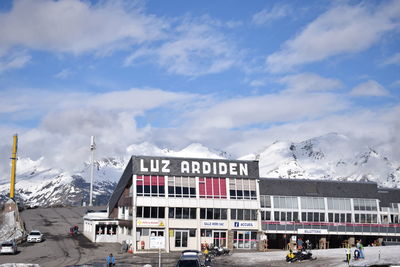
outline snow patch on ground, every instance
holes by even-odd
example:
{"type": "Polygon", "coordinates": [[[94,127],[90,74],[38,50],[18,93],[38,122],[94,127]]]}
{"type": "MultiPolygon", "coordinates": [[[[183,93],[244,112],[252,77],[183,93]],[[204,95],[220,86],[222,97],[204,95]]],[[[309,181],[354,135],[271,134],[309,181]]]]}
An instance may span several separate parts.
{"type": "MultiPolygon", "coordinates": [[[[295,265],[299,263],[290,264],[285,262],[285,258],[288,252],[289,251],[269,251],[267,252],[239,253],[235,253],[228,258],[224,258],[235,266],[248,266],[264,264],[276,266],[276,264],[284,266],[285,265],[295,265]]],[[[355,260],[351,260],[350,266],[368,266],[376,264],[400,264],[400,246],[385,246],[381,247],[365,247],[365,259],[355,260]]],[[[343,248],[338,249],[318,250],[313,250],[312,253],[317,259],[313,261],[302,261],[307,266],[333,266],[344,267],[349,265],[345,262],[347,250],[343,248]]],[[[351,249],[352,257],[354,254],[354,248],[351,249]]]]}
{"type": "Polygon", "coordinates": [[[17,223],[16,222],[16,214],[13,210],[12,212],[8,212],[4,214],[3,218],[3,222],[0,226],[0,242],[7,241],[15,239],[19,239],[23,237],[23,229],[21,229],[19,224],[17,223]]]}

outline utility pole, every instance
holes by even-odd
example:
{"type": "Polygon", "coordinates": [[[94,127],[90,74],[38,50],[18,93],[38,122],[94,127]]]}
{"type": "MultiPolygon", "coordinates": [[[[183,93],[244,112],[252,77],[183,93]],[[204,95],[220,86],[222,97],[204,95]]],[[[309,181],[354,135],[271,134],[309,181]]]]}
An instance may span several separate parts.
{"type": "Polygon", "coordinates": [[[95,143],[95,136],[91,136],[91,143],[90,147],[91,153],[91,167],[90,176],[91,180],[90,187],[90,201],[89,206],[93,206],[93,185],[94,167],[94,159],[96,146],[95,143]]]}
{"type": "Polygon", "coordinates": [[[15,195],[15,185],[16,169],[17,153],[17,149],[18,137],[16,133],[13,137],[12,158],[11,156],[12,164],[11,172],[10,191],[10,199],[14,199],[15,195]]]}

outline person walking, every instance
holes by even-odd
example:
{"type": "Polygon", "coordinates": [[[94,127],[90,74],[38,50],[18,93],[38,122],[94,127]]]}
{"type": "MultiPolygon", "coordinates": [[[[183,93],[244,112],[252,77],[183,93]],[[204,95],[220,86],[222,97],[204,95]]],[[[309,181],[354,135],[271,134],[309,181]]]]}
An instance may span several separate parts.
{"type": "Polygon", "coordinates": [[[362,244],[360,239],[359,241],[358,241],[356,246],[359,251],[360,257],[360,258],[364,259],[365,258],[364,249],[364,248],[362,244]]]}
{"type": "Polygon", "coordinates": [[[107,267],[110,267],[115,265],[115,259],[112,253],[110,253],[109,257],[108,255],[106,259],[107,263],[107,267]]]}

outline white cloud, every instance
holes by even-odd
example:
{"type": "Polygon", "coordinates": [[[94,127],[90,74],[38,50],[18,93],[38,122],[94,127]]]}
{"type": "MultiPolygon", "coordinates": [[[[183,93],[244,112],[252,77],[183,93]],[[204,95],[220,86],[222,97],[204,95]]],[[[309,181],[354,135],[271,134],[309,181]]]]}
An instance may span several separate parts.
{"type": "Polygon", "coordinates": [[[357,96],[388,96],[389,92],[381,85],[377,82],[373,80],[368,81],[360,84],[353,88],[351,92],[350,91],[350,95],[357,96]]]}
{"type": "Polygon", "coordinates": [[[383,61],[381,65],[385,66],[388,65],[400,65],[400,53],[397,53],[395,54],[383,61]]]}
{"type": "Polygon", "coordinates": [[[279,6],[278,4],[269,9],[263,9],[259,12],[253,15],[252,19],[252,23],[259,25],[267,24],[275,20],[285,17],[289,15],[291,11],[290,7],[285,5],[280,5],[279,6]]]}
{"type": "Polygon", "coordinates": [[[54,76],[55,78],[62,79],[66,79],[72,76],[73,75],[73,71],[69,70],[71,69],[65,68],[67,69],[64,69],[59,72],[55,75],[54,76]]]}
{"type": "Polygon", "coordinates": [[[18,69],[23,67],[28,63],[30,62],[31,58],[25,51],[21,52],[12,52],[7,54],[1,55],[0,53],[0,74],[5,71],[12,69],[18,69]]]}
{"type": "Polygon", "coordinates": [[[253,87],[257,87],[264,86],[266,82],[262,80],[254,80],[250,81],[249,85],[253,87]]]}
{"type": "Polygon", "coordinates": [[[312,94],[305,94],[284,93],[280,94],[274,94],[251,97],[245,97],[219,102],[205,108],[193,111],[190,115],[193,119],[192,126],[199,134],[205,133],[210,129],[233,129],[239,127],[250,126],[254,124],[284,122],[308,119],[326,115],[333,112],[344,110],[348,105],[347,101],[336,95],[327,93],[321,94],[316,93],[312,94]]]}
{"type": "Polygon", "coordinates": [[[141,9],[134,6],[128,6],[121,1],[101,1],[96,4],[92,4],[88,1],[70,0],[53,1],[49,0],[38,0],[34,1],[24,0],[14,1],[11,11],[0,14],[0,48],[7,49],[16,46],[21,46],[26,48],[78,54],[90,51],[98,51],[124,47],[135,44],[156,40],[162,37],[162,31],[166,26],[163,21],[152,16],[144,14],[141,9]]]}
{"type": "Polygon", "coordinates": [[[400,162],[400,154],[397,148],[400,144],[400,140],[398,133],[400,126],[398,119],[400,115],[400,106],[396,106],[388,109],[376,109],[372,111],[363,109],[326,116],[312,120],[298,121],[292,121],[287,123],[274,125],[266,129],[250,129],[234,133],[234,136],[222,133],[213,137],[216,146],[218,143],[229,143],[224,149],[235,155],[242,156],[249,153],[259,152],[260,150],[278,140],[298,142],[331,132],[337,132],[361,140],[369,140],[364,142],[364,144],[369,144],[382,151],[392,160],[400,162]]]}
{"type": "Polygon", "coordinates": [[[126,67],[141,58],[149,58],[171,73],[192,76],[198,76],[213,73],[217,73],[228,69],[235,65],[240,60],[240,53],[223,33],[217,30],[214,22],[204,18],[199,21],[186,20],[181,24],[174,28],[167,41],[156,47],[150,47],[139,49],[126,58],[125,63],[126,67]]]}
{"type": "Polygon", "coordinates": [[[293,68],[305,64],[320,61],[336,55],[347,53],[353,53],[363,51],[379,41],[382,35],[387,32],[399,28],[397,21],[400,16],[400,1],[392,1],[390,2],[385,2],[380,6],[376,7],[360,4],[355,6],[343,5],[332,8],[305,27],[306,28],[294,38],[287,41],[279,51],[272,54],[267,57],[267,67],[270,71],[275,72],[289,71],[293,68]]]}
{"type": "MultiPolygon", "coordinates": [[[[64,92],[55,92],[47,90],[32,90],[34,89],[0,91],[0,116],[2,120],[0,127],[0,138],[18,130],[12,125],[15,121],[31,119],[37,120],[38,126],[31,129],[18,129],[20,139],[19,156],[37,159],[44,156],[49,166],[69,169],[82,168],[81,164],[88,158],[88,143],[91,135],[97,136],[98,148],[98,157],[111,156],[125,156],[125,149],[133,143],[146,141],[151,133],[151,128],[147,126],[138,128],[135,121],[138,115],[146,116],[146,112],[159,108],[170,111],[178,107],[185,109],[187,103],[196,103],[201,97],[193,94],[170,92],[157,89],[134,89],[102,93],[64,92]],[[8,121],[9,127],[4,126],[8,121]]],[[[0,147],[0,153],[8,153],[10,147],[2,143],[0,147]]],[[[7,164],[4,160],[0,159],[0,169],[7,164]]]]}
{"type": "Polygon", "coordinates": [[[391,87],[396,87],[400,88],[400,80],[398,80],[394,81],[391,85],[391,87]]]}
{"type": "Polygon", "coordinates": [[[342,83],[338,80],[334,79],[325,78],[313,73],[300,73],[302,74],[290,75],[286,76],[280,79],[279,78],[279,82],[286,85],[288,91],[296,92],[319,91],[326,91],[331,90],[338,89],[342,87],[342,83]]]}

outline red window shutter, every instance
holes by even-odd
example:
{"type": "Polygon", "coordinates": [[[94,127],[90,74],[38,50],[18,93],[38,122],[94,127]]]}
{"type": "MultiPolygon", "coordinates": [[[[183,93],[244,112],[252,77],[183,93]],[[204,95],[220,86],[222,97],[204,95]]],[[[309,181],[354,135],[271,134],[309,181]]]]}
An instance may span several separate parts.
{"type": "Polygon", "coordinates": [[[199,195],[201,196],[205,196],[205,185],[204,178],[199,178],[199,195]]]}
{"type": "Polygon", "coordinates": [[[143,185],[143,176],[137,176],[136,180],[136,184],[139,185],[143,185]]]}
{"type": "Polygon", "coordinates": [[[165,184],[165,177],[163,176],[159,176],[159,184],[160,186],[164,186],[165,184]]]}
{"type": "Polygon", "coordinates": [[[213,182],[213,188],[214,192],[213,193],[214,196],[218,197],[220,196],[219,179],[220,178],[212,178],[213,182]]]}
{"type": "Polygon", "coordinates": [[[206,196],[208,197],[212,197],[213,193],[212,190],[213,184],[212,186],[213,181],[212,178],[206,178],[206,196]]]}
{"type": "Polygon", "coordinates": [[[226,185],[226,179],[224,178],[220,178],[220,195],[224,198],[226,198],[227,194],[226,185]]]}
{"type": "Polygon", "coordinates": [[[148,185],[146,186],[151,185],[150,178],[150,176],[144,176],[144,184],[145,186],[148,185]]]}
{"type": "Polygon", "coordinates": [[[158,181],[157,176],[151,176],[151,185],[153,186],[157,186],[157,179],[158,181]]]}

